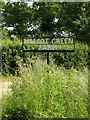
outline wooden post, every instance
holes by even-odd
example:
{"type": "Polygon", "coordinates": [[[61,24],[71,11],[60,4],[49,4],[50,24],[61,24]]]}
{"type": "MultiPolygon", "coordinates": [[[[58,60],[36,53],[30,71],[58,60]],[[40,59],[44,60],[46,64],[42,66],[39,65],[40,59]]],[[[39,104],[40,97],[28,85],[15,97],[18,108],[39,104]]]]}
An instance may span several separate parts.
{"type": "Polygon", "coordinates": [[[49,66],[49,52],[47,52],[47,63],[49,66]]]}

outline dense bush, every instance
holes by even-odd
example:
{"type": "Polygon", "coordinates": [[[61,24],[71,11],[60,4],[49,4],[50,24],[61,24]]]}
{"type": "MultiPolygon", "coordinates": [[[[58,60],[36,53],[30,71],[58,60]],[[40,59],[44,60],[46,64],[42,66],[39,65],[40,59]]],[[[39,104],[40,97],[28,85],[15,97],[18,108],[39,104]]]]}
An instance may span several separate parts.
{"type": "Polygon", "coordinates": [[[20,73],[21,73],[19,77],[13,76],[8,77],[9,81],[12,81],[11,90],[11,91],[7,96],[3,96],[2,103],[2,115],[3,119],[8,118],[14,119],[17,118],[21,119],[32,118],[88,118],[88,113],[87,109],[88,105],[88,71],[87,69],[83,69],[82,73],[80,70],[78,71],[72,68],[73,69],[67,70],[63,68],[65,67],[59,68],[58,67],[52,65],[48,66],[42,62],[38,60],[38,62],[37,60],[32,68],[32,66],[24,67],[20,67],[20,73]],[[48,74],[47,72],[48,69],[48,74]]]}
{"type": "Polygon", "coordinates": [[[27,53],[22,52],[22,45],[19,40],[13,41],[12,41],[8,39],[9,40],[4,41],[6,40],[2,41],[2,46],[3,44],[2,49],[2,73],[3,75],[7,75],[11,73],[11,74],[15,75],[16,70],[18,74],[19,71],[19,67],[18,67],[20,62],[24,62],[23,63],[25,62],[27,57],[30,56],[30,52],[29,54],[27,53]]]}
{"type": "Polygon", "coordinates": [[[74,48],[76,48],[74,53],[72,52],[73,53],[66,52],[68,53],[60,53],[62,52],[58,53],[54,53],[53,57],[56,64],[62,66],[63,66],[67,68],[71,68],[72,66],[77,69],[83,68],[84,67],[88,65],[88,45],[83,43],[79,43],[77,42],[75,46],[77,46],[74,48]]]}
{"type": "MultiPolygon", "coordinates": [[[[27,66],[29,62],[28,59],[29,58],[30,58],[32,53],[28,52],[29,53],[23,52],[22,51],[22,43],[17,39],[12,41],[7,38],[8,39],[3,40],[2,43],[3,47],[2,45],[2,71],[3,75],[6,75],[11,73],[11,74],[15,75],[16,71],[19,75],[19,68],[18,66],[20,62],[26,63],[27,66]]],[[[76,45],[76,49],[75,53],[54,53],[54,56],[52,56],[52,52],[50,55],[52,59],[53,58],[56,64],[68,68],[68,67],[71,68],[72,66],[78,69],[83,68],[85,66],[87,66],[88,62],[88,46],[81,43],[77,43],[76,45]]],[[[40,54],[41,59],[46,59],[46,58],[45,54],[40,53],[42,54],[40,54]]],[[[35,56],[37,55],[32,55],[35,56]]],[[[32,60],[34,59],[33,57],[32,60]]]]}

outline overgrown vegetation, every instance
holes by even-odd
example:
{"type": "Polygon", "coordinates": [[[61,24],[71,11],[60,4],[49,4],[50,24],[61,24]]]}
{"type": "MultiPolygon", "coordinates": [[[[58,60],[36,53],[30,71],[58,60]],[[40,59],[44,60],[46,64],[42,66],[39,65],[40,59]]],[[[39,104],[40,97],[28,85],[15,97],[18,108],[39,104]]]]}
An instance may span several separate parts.
{"type": "Polygon", "coordinates": [[[2,103],[2,116],[4,119],[6,118],[10,118],[12,119],[17,118],[21,119],[20,118],[24,119],[25,118],[88,118],[88,110],[87,112],[88,104],[88,73],[87,68],[84,68],[81,73],[80,69],[79,71],[78,71],[74,69],[66,70],[64,67],[60,68],[58,66],[50,64],[52,65],[48,66],[40,60],[39,59],[34,62],[33,67],[30,65],[27,67],[22,67],[22,64],[20,67],[20,75],[21,76],[17,77],[11,75],[8,79],[12,81],[12,84],[10,88],[12,89],[10,93],[6,96],[3,96],[2,103]]]}
{"type": "Polygon", "coordinates": [[[9,95],[3,95],[2,102],[2,119],[9,119],[9,118],[13,119],[17,118],[21,119],[32,118],[88,118],[88,71],[87,67],[88,63],[88,46],[87,44],[83,44],[79,42],[76,43],[76,49],[75,53],[58,53],[50,54],[50,64],[48,67],[46,64],[46,59],[45,55],[41,54],[40,55],[39,57],[43,59],[39,59],[36,55],[31,55],[31,53],[26,53],[22,52],[22,46],[21,42],[17,39],[13,40],[11,40],[7,37],[8,38],[3,39],[2,44],[3,44],[2,49],[2,62],[3,60],[2,71],[3,75],[6,76],[10,75],[10,76],[6,78],[10,81],[12,81],[12,85],[10,86],[11,90],[12,91],[7,94],[9,95]],[[69,69],[66,68],[71,68],[69,69]]]}
{"type": "MultiPolygon", "coordinates": [[[[89,2],[78,3],[62,2],[33,2],[33,6],[29,6],[24,2],[8,2],[6,3],[2,2],[2,21],[3,21],[2,25],[3,29],[2,34],[2,74],[3,76],[2,81],[6,79],[12,83],[10,87],[12,91],[9,91],[7,95],[3,95],[2,100],[2,119],[12,119],[10,120],[16,119],[39,118],[89,118],[88,111],[88,68],[87,70],[89,64],[88,57],[89,34],[89,2]],[[46,65],[46,58],[45,53],[40,53],[39,56],[35,54],[22,52],[22,45],[21,41],[22,37],[27,39],[28,34],[30,37],[41,38],[47,37],[58,38],[65,37],[65,36],[69,37],[73,37],[76,41],[76,49],[74,53],[50,53],[50,65],[46,65]],[[8,27],[12,27],[12,30],[5,31],[8,27]]],[[[67,46],[62,45],[62,46],[56,49],[72,49],[72,46],[68,45],[67,46]]],[[[26,49],[28,49],[28,45],[25,45],[26,49]]],[[[33,46],[31,49],[35,49],[33,46]]]]}
{"type": "MultiPolygon", "coordinates": [[[[22,52],[22,43],[17,39],[13,40],[13,41],[8,38],[2,41],[2,46],[2,73],[4,75],[8,75],[10,74],[15,75],[15,74],[17,71],[19,75],[19,65],[20,61],[22,63],[29,63],[28,58],[31,58],[32,59],[31,64],[32,62],[37,56],[37,55],[30,53],[22,52]]],[[[60,66],[64,66],[65,68],[69,68],[74,67],[76,69],[82,69],[82,68],[87,66],[88,64],[88,45],[86,44],[81,43],[77,42],[76,45],[76,49],[74,53],[60,53],[62,52],[58,53],[50,54],[50,57],[54,59],[55,63],[60,66]]],[[[46,59],[46,56],[42,54],[39,57],[46,59]]],[[[69,45],[68,48],[69,50],[69,45]]]]}
{"type": "Polygon", "coordinates": [[[20,40],[11,41],[13,40],[7,39],[3,41],[2,42],[2,46],[3,44],[2,49],[2,74],[5,75],[9,75],[10,73],[14,75],[15,75],[15,71],[17,70],[18,72],[19,67],[18,69],[19,66],[18,65],[21,60],[21,62],[25,61],[26,57],[27,59],[27,54],[29,57],[30,53],[26,53],[22,52],[22,46],[21,42],[18,41],[20,40]]]}
{"type": "MultiPolygon", "coordinates": [[[[54,53],[53,59],[54,57],[55,61],[56,64],[61,66],[61,65],[65,67],[66,68],[71,68],[72,66],[76,69],[78,70],[79,69],[83,69],[83,67],[85,67],[89,65],[88,56],[88,45],[80,42],[76,42],[75,47],[75,52],[73,53],[74,52],[70,53],[69,52],[63,53],[54,53]]],[[[68,48],[69,50],[69,45],[68,48]]]]}

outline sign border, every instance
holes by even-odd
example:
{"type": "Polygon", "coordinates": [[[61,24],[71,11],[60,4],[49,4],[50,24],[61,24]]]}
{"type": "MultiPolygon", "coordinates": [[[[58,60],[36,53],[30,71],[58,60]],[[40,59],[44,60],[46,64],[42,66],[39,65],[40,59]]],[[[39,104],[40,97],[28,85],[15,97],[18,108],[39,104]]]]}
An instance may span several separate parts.
{"type": "MultiPolygon", "coordinates": [[[[24,50],[24,45],[26,45],[24,44],[24,37],[22,38],[22,50],[23,52],[75,52],[75,39],[74,39],[74,42],[73,45],[74,45],[74,49],[71,50],[37,50],[37,49],[34,49],[34,50],[24,50]]],[[[32,38],[29,39],[35,39],[35,38],[32,37],[32,38]]],[[[61,45],[66,45],[66,44],[61,44],[61,45]]],[[[51,37],[48,37],[48,38],[51,38],[51,37]]],[[[64,38],[67,38],[67,37],[64,37],[64,38]]],[[[36,44],[37,46],[38,44],[36,44]]],[[[42,44],[39,44],[42,45],[42,44]]],[[[38,39],[36,38],[36,39],[38,39]]],[[[56,45],[54,44],[54,45],[56,45]]],[[[71,36],[70,36],[71,37],[71,36]]],[[[45,37],[44,37],[45,38],[45,37]]],[[[39,38],[40,39],[40,38],[39,38]]],[[[53,39],[53,38],[52,39],[53,39]]],[[[30,45],[30,44],[29,44],[30,45]]],[[[68,44],[67,44],[68,45],[68,44]]]]}

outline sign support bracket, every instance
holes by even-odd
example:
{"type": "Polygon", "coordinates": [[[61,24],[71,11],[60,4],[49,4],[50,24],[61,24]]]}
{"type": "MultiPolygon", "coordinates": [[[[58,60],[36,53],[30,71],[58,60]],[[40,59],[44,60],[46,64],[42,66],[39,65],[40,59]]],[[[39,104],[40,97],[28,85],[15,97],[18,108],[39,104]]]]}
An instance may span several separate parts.
{"type": "Polygon", "coordinates": [[[49,52],[47,52],[47,63],[49,66],[49,52]]]}

